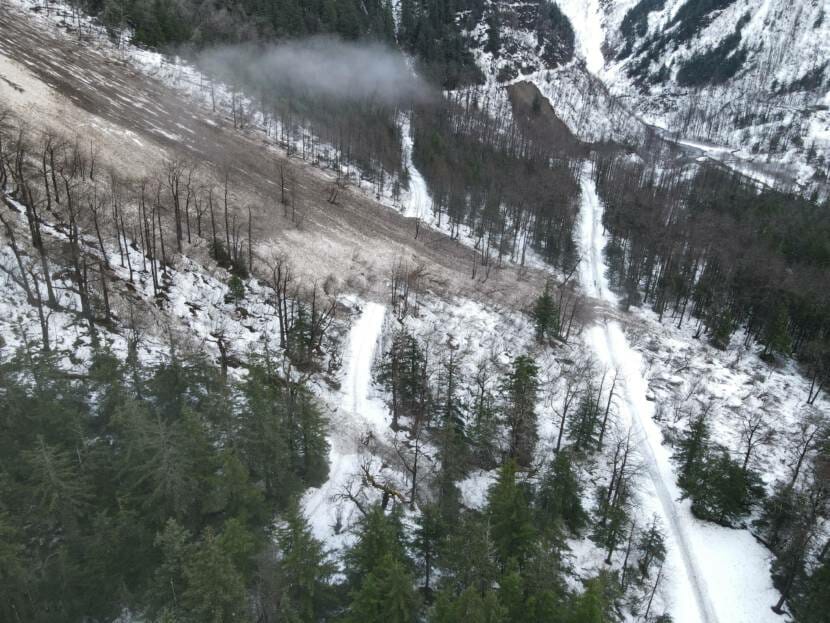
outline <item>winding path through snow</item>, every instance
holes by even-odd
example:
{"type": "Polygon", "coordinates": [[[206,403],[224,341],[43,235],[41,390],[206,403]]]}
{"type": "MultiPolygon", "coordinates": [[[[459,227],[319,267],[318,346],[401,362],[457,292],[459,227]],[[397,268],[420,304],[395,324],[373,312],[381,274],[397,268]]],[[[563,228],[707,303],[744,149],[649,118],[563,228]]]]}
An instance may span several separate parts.
{"type": "MultiPolygon", "coordinates": [[[[648,479],[641,502],[641,513],[647,520],[652,513],[660,517],[666,536],[667,553],[666,568],[666,605],[677,623],[758,623],[780,620],[769,609],[776,596],[767,571],[767,553],[746,530],[731,530],[698,521],[690,513],[688,501],[681,503],[669,449],[662,444],[662,431],[653,419],[654,405],[646,399],[648,387],[641,355],[630,346],[619,323],[606,317],[601,323],[589,328],[586,338],[602,364],[620,371],[622,392],[619,408],[622,423],[629,423],[636,438],[648,479]]],[[[581,283],[587,294],[615,308],[618,301],[609,288],[604,265],[605,234],[602,223],[603,206],[597,194],[590,166],[586,164],[580,178],[581,208],[577,236],[582,255],[579,273],[581,283]]]]}
{"type": "Polygon", "coordinates": [[[341,408],[347,413],[358,419],[363,418],[374,432],[380,432],[387,426],[385,421],[387,410],[383,404],[369,398],[369,392],[372,381],[371,371],[378,342],[381,336],[386,310],[384,306],[373,302],[367,302],[364,307],[360,316],[351,329],[349,337],[349,352],[348,367],[344,387],[341,408]]]}

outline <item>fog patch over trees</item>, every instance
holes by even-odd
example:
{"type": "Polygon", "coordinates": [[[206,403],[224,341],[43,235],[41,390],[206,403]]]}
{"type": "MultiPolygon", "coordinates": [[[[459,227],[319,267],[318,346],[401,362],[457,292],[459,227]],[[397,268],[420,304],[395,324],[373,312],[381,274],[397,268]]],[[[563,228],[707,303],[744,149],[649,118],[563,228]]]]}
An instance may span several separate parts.
{"type": "Polygon", "coordinates": [[[332,99],[349,102],[372,102],[393,106],[401,103],[426,102],[436,95],[431,87],[412,71],[403,55],[380,43],[352,43],[328,36],[316,36],[279,45],[235,45],[218,47],[199,53],[197,63],[210,74],[232,83],[254,86],[260,91],[278,93],[283,96],[296,96],[332,99]]]}

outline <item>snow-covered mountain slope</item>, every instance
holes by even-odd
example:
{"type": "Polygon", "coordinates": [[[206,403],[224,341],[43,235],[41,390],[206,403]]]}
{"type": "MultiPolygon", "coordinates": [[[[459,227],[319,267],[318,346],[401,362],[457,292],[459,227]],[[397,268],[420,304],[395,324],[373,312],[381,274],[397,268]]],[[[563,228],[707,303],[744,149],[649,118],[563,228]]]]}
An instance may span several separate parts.
{"type": "Polygon", "coordinates": [[[583,37],[596,36],[601,25],[603,65],[596,73],[604,81],[613,96],[626,99],[630,108],[642,118],[681,137],[699,139],[739,150],[744,160],[772,162],[779,167],[779,177],[809,187],[825,182],[823,169],[830,147],[830,115],[826,109],[830,101],[830,12],[827,3],[807,0],[641,0],[604,3],[586,24],[572,20],[577,30],[583,29],[583,37]]]}
{"type": "MultiPolygon", "coordinates": [[[[296,163],[300,224],[273,208],[277,167],[290,163],[255,125],[244,135],[228,128],[222,114],[211,114],[128,66],[109,73],[104,60],[113,49],[85,51],[81,45],[29,28],[8,15],[0,15],[0,24],[19,27],[0,47],[0,95],[14,104],[15,113],[41,124],[54,111],[64,111],[63,131],[74,122],[100,140],[109,166],[120,161],[116,147],[131,146],[136,158],[125,163],[134,175],[154,170],[165,156],[184,154],[205,159],[209,184],[222,162],[208,147],[200,131],[235,160],[247,192],[235,191],[233,199],[256,201],[257,259],[273,259],[271,253],[291,256],[303,277],[331,280],[349,294],[333,329],[342,337],[343,367],[311,382],[330,412],[330,480],[306,493],[303,503],[315,534],[336,550],[349,544],[359,503],[381,497],[370,476],[400,491],[415,490],[405,459],[407,436],[392,428],[384,393],[372,378],[372,369],[395,326],[404,326],[426,343],[465,355],[465,374],[472,379],[476,364],[487,359],[502,374],[516,355],[530,352],[543,368],[544,394],[537,403],[540,465],[554,453],[562,385],[577,358],[592,353],[600,366],[621,370],[620,389],[614,408],[615,426],[635,437],[643,468],[637,491],[636,521],[647,524],[655,514],[667,533],[666,586],[656,601],[678,621],[757,623],[775,619],[768,605],[778,598],[768,573],[768,553],[746,529],[733,530],[694,520],[688,501],[681,501],[670,449],[662,437],[685,424],[665,421],[665,405],[720,399],[714,418],[718,437],[738,449],[741,438],[733,411],[773,408],[780,435],[794,433],[806,383],[794,363],[773,372],[749,349],[717,352],[684,332],[659,324],[645,312],[620,313],[604,276],[602,208],[586,169],[581,181],[582,285],[600,319],[568,344],[539,345],[526,308],[546,277],[556,275],[536,261],[528,271],[507,267],[477,280],[468,278],[471,238],[450,239],[433,230],[419,236],[410,218],[432,223],[430,187],[412,163],[412,142],[404,131],[403,158],[411,176],[401,215],[362,191],[359,182],[336,203],[325,200],[333,175],[296,163]],[[392,268],[400,259],[425,270],[426,293],[418,296],[415,313],[395,320],[385,305],[392,268]],[[152,102],[142,90],[153,89],[152,102]]],[[[563,2],[562,10],[574,25],[576,56],[566,62],[533,60],[545,51],[519,24],[503,29],[504,42],[498,52],[484,50],[485,28],[476,30],[483,46],[475,52],[486,71],[489,102],[508,111],[506,85],[532,81],[575,134],[588,142],[609,139],[636,144],[647,128],[613,89],[634,89],[633,78],[621,72],[631,60],[619,59],[603,41],[635,3],[563,2]]],[[[125,300],[133,290],[154,313],[148,331],[172,324],[212,357],[219,356],[218,334],[231,343],[234,351],[278,348],[271,290],[254,279],[245,284],[247,300],[243,307],[226,300],[228,274],[206,261],[201,264],[187,255],[205,257],[205,242],[190,247],[167,273],[164,302],[155,307],[146,270],[132,289],[132,268],[147,259],[127,250],[127,267],[111,248],[112,280],[125,300]]],[[[0,306],[0,330],[9,352],[37,330],[36,312],[9,278],[2,291],[15,293],[0,306]]],[[[67,356],[86,357],[90,351],[75,313],[55,313],[55,348],[67,356]]],[[[604,555],[588,538],[571,539],[575,572],[585,577],[605,567],[604,555]]],[[[465,506],[481,508],[494,473],[477,470],[460,484],[465,506]]],[[[756,456],[767,484],[782,475],[784,456],[764,447],[756,456]]],[[[423,447],[426,477],[437,462],[435,448],[423,447]]],[[[161,357],[162,342],[150,336],[146,357],[161,357]]],[[[115,332],[106,336],[114,351],[125,350],[124,340],[115,332]]],[[[604,477],[605,457],[598,458],[592,484],[604,477]]],[[[647,105],[655,95],[636,91],[633,98],[647,105]]],[[[11,272],[14,259],[6,249],[0,261],[11,272]]],[[[613,570],[624,566],[621,550],[611,560],[613,570]]],[[[691,149],[712,149],[683,139],[691,149]]],[[[585,491],[585,506],[593,505],[591,492],[585,491]]],[[[65,304],[71,310],[81,304],[73,299],[65,304]]],[[[816,409],[828,408],[822,397],[816,409]]]]}
{"type": "Polygon", "coordinates": [[[630,145],[642,143],[648,127],[620,99],[613,96],[600,78],[604,65],[602,46],[604,38],[599,5],[595,0],[587,2],[569,0],[554,3],[566,22],[558,36],[566,40],[566,54],[558,56],[557,62],[545,61],[545,48],[539,45],[534,22],[520,18],[524,13],[535,11],[539,5],[535,3],[490,2],[488,6],[500,15],[499,46],[493,47],[491,40],[491,28],[485,21],[470,32],[474,56],[485,78],[485,84],[478,88],[486,94],[492,109],[499,110],[506,99],[505,88],[517,83],[528,82],[534,84],[551,105],[555,113],[578,139],[586,142],[613,141],[630,145]]]}
{"type": "MultiPolygon", "coordinates": [[[[457,292],[478,290],[477,282],[469,278],[469,266],[476,254],[438,231],[421,232],[417,237],[413,213],[400,214],[386,196],[378,200],[371,185],[362,183],[358,172],[346,172],[351,183],[344,184],[335,201],[327,201],[337,183],[337,173],[297,158],[287,158],[276,139],[254,121],[243,129],[234,129],[230,113],[218,100],[215,112],[210,106],[210,84],[193,75],[189,66],[132,48],[117,49],[100,29],[85,31],[83,40],[61,29],[62,13],[29,15],[27,2],[6,5],[0,13],[0,77],[0,99],[23,123],[74,138],[75,133],[83,132],[85,144],[94,145],[103,164],[130,178],[158,173],[166,160],[198,161],[200,183],[222,186],[224,170],[229,171],[233,204],[251,206],[256,238],[264,255],[289,254],[299,275],[321,283],[331,275],[340,283],[351,280],[372,291],[398,259],[403,257],[413,265],[429,266],[428,280],[434,285],[451,286],[457,292]],[[294,199],[296,216],[274,206],[280,200],[279,167],[285,167],[287,194],[294,199]]],[[[516,294],[522,301],[543,279],[541,272],[523,270],[508,265],[489,276],[483,289],[498,299],[516,294]]],[[[422,188],[421,204],[429,202],[422,188]]]]}
{"type": "MultiPolygon", "coordinates": [[[[558,0],[556,4],[573,29],[573,59],[553,66],[542,64],[532,31],[518,19],[501,28],[499,50],[488,47],[490,28],[484,22],[470,34],[477,43],[476,56],[491,89],[521,80],[532,81],[549,100],[558,115],[579,138],[588,141],[613,140],[631,145],[641,145],[652,129],[668,140],[691,141],[706,148],[690,155],[714,159],[762,183],[826,193],[826,164],[830,155],[830,16],[827,2],[770,0],[759,3],[753,0],[558,0]]],[[[492,2],[501,15],[509,15],[523,4],[492,2]]]]}

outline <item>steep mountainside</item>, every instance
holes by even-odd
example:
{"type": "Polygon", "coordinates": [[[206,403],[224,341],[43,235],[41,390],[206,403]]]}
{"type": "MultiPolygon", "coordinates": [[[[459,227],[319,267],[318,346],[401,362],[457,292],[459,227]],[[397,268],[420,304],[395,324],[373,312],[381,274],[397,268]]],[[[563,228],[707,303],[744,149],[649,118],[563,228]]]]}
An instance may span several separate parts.
{"type": "Polygon", "coordinates": [[[830,146],[830,116],[827,111],[830,82],[830,24],[827,3],[810,0],[797,1],[771,0],[643,0],[607,3],[598,18],[604,27],[604,66],[599,73],[613,95],[629,100],[633,109],[645,119],[686,139],[696,139],[740,150],[749,159],[763,159],[781,164],[784,173],[806,184],[825,182],[827,150],[830,146]]]}
{"type": "Polygon", "coordinates": [[[551,102],[559,116],[584,140],[610,139],[633,145],[642,145],[651,130],[680,144],[694,156],[707,156],[768,185],[826,193],[828,151],[830,147],[830,68],[830,31],[826,3],[813,1],[689,0],[559,0],[555,12],[567,18],[559,32],[563,48],[573,52],[564,63],[543,63],[545,56],[523,21],[504,17],[520,14],[521,3],[490,2],[480,24],[471,32],[479,64],[491,83],[501,84],[522,80],[533,81],[551,102]]]}

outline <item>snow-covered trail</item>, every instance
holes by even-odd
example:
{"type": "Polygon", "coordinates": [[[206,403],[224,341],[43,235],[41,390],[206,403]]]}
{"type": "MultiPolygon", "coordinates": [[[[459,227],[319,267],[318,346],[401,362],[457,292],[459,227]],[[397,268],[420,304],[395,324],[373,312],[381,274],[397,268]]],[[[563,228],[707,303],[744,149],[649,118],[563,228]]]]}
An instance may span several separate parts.
{"type": "Polygon", "coordinates": [[[787,167],[777,166],[764,162],[764,154],[753,155],[739,148],[726,146],[704,141],[681,137],[664,127],[652,124],[648,125],[665,141],[682,148],[699,161],[708,160],[717,163],[742,175],[760,185],[771,189],[790,186],[798,180],[787,167]]]}
{"type": "Polygon", "coordinates": [[[386,425],[385,421],[387,410],[379,401],[370,399],[369,392],[372,381],[371,370],[377,345],[381,336],[386,310],[384,306],[373,302],[367,302],[359,318],[352,326],[349,337],[349,362],[343,390],[342,409],[358,419],[363,418],[374,431],[381,431],[386,425]]]}
{"type": "MultiPolygon", "coordinates": [[[[643,373],[644,367],[641,355],[631,347],[619,323],[606,318],[587,331],[587,339],[602,364],[619,371],[622,391],[619,407],[621,422],[629,424],[636,439],[647,477],[640,513],[647,521],[653,513],[659,517],[666,532],[667,551],[665,600],[667,608],[678,623],[758,623],[780,620],[769,610],[776,596],[769,577],[766,551],[744,530],[731,530],[698,521],[691,514],[688,501],[681,502],[669,449],[662,444],[662,431],[653,419],[654,405],[646,399],[648,384],[643,373]]],[[[580,280],[587,294],[615,307],[617,300],[608,285],[603,258],[606,240],[602,224],[603,207],[592,179],[590,167],[586,165],[581,176],[581,212],[579,221],[578,240],[582,253],[580,280]]]]}
{"type": "Polygon", "coordinates": [[[348,534],[344,532],[335,533],[334,526],[340,524],[349,525],[349,516],[339,516],[340,510],[336,496],[343,491],[350,479],[359,473],[362,456],[362,441],[369,433],[380,439],[388,428],[386,407],[380,399],[371,396],[372,367],[383,328],[386,310],[384,306],[377,303],[367,302],[350,330],[340,391],[334,393],[330,399],[338,404],[329,422],[330,433],[328,438],[330,446],[329,475],[328,480],[318,488],[310,488],[303,497],[302,506],[316,537],[326,542],[328,546],[340,546],[345,544],[348,534]]]}
{"type": "MultiPolygon", "coordinates": [[[[630,421],[658,504],[654,508],[667,532],[668,566],[672,589],[672,614],[678,622],[701,623],[718,623],[701,584],[697,565],[685,534],[677,518],[675,506],[647,434],[643,429],[642,419],[651,421],[652,408],[646,399],[646,383],[641,374],[642,364],[640,355],[631,349],[618,322],[606,319],[601,324],[591,328],[588,333],[588,339],[601,363],[620,371],[624,395],[619,405],[623,421],[630,421]]],[[[583,287],[590,296],[611,304],[616,304],[616,297],[610,290],[605,272],[604,258],[605,238],[602,223],[602,206],[591,177],[591,169],[586,165],[581,174],[581,208],[578,237],[582,255],[580,278],[583,287]]]]}

